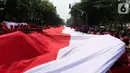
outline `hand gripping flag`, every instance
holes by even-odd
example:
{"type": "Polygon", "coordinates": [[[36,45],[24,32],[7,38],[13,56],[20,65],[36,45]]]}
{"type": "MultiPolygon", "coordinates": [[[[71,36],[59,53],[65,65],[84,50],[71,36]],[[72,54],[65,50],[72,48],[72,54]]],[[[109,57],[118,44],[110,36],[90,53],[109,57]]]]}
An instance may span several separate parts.
{"type": "Polygon", "coordinates": [[[74,29],[69,28],[69,27],[62,26],[60,27],[47,29],[40,33],[35,32],[30,34],[25,34],[21,32],[15,32],[10,34],[2,35],[0,37],[0,73],[105,73],[120,57],[124,52],[125,50],[125,44],[120,40],[109,35],[91,35],[78,32],[75,32],[74,29]]]}

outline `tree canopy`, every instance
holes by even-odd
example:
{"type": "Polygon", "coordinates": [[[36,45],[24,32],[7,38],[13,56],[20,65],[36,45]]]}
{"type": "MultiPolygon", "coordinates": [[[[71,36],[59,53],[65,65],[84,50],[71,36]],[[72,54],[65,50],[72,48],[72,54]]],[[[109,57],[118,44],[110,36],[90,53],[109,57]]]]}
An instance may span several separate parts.
{"type": "Polygon", "coordinates": [[[115,24],[116,27],[116,24],[120,24],[121,27],[123,24],[124,23],[128,23],[130,22],[129,17],[130,19],[130,13],[126,14],[127,15],[122,15],[118,13],[118,5],[119,3],[123,3],[123,1],[113,0],[80,0],[82,1],[78,3],[73,6],[70,12],[71,16],[73,16],[77,17],[77,16],[84,20],[85,20],[84,16],[86,15],[83,15],[82,17],[81,12],[77,12],[80,11],[74,8],[76,8],[80,9],[86,12],[87,14],[87,25],[102,25],[115,24]]]}
{"type": "Polygon", "coordinates": [[[47,0],[0,0],[0,20],[3,21],[10,21],[21,22],[25,22],[29,23],[36,24],[44,25],[49,23],[57,25],[55,24],[61,24],[63,23],[61,18],[58,15],[56,11],[56,7],[51,3],[47,0]]]}

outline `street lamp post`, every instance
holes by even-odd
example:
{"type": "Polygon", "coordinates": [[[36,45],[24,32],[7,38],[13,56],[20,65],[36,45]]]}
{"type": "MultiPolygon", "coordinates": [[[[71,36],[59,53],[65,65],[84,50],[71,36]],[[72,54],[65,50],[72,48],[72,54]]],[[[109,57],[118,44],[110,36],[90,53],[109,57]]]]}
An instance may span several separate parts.
{"type": "Polygon", "coordinates": [[[74,9],[78,10],[83,14],[81,14],[82,16],[85,12],[86,17],[85,18],[85,24],[87,24],[87,13],[84,11],[75,7],[73,7],[74,9]]]}
{"type": "MultiPolygon", "coordinates": [[[[84,11],[78,8],[74,7],[73,8],[81,12],[83,16],[84,12],[86,16],[85,19],[85,24],[87,24],[87,13],[84,11]]],[[[72,9],[71,4],[69,4],[69,8],[72,9]]]]}

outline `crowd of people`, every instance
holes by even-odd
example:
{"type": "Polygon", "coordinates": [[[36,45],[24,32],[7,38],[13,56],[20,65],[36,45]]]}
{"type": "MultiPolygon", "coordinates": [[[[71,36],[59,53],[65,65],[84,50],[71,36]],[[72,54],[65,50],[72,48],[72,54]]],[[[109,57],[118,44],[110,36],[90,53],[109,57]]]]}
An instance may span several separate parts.
{"type": "MultiPolygon", "coordinates": [[[[0,26],[0,35],[13,32],[17,31],[21,31],[25,33],[30,33],[34,31],[40,32],[44,29],[51,28],[49,26],[43,27],[38,25],[26,24],[27,25],[22,24],[14,25],[10,25],[8,28],[7,25],[5,23],[1,23],[0,26]]],[[[83,32],[88,34],[101,35],[109,34],[124,41],[128,47],[129,43],[129,37],[130,36],[126,35],[126,33],[124,33],[117,31],[107,31],[104,29],[98,29],[100,28],[95,29],[94,27],[90,27],[86,26],[88,27],[82,26],[84,27],[71,27],[73,28],[77,31],[83,32]]]]}
{"type": "Polygon", "coordinates": [[[75,29],[75,31],[85,32],[84,33],[98,35],[104,35],[109,34],[115,37],[120,39],[125,42],[128,47],[129,45],[129,34],[128,36],[127,32],[121,31],[123,32],[115,31],[111,31],[104,29],[106,28],[103,28],[99,29],[101,28],[88,27],[70,27],[75,29]]]}
{"type": "Polygon", "coordinates": [[[17,31],[21,31],[25,33],[30,33],[34,31],[42,31],[43,27],[42,26],[29,24],[25,25],[21,24],[20,26],[20,24],[16,25],[10,25],[10,28],[8,27],[7,26],[5,23],[1,23],[0,26],[0,35],[9,33],[17,31]]]}

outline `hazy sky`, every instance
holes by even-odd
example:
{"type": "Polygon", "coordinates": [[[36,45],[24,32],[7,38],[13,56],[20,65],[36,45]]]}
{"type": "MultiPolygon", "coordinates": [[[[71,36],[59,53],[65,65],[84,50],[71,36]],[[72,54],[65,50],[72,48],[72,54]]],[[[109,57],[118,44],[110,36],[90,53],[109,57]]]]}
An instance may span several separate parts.
{"type": "Polygon", "coordinates": [[[69,4],[74,4],[75,2],[79,2],[81,0],[48,0],[54,4],[55,7],[56,5],[57,11],[57,12],[60,16],[62,18],[65,20],[66,20],[70,17],[69,13],[70,9],[69,8],[69,4]]]}

